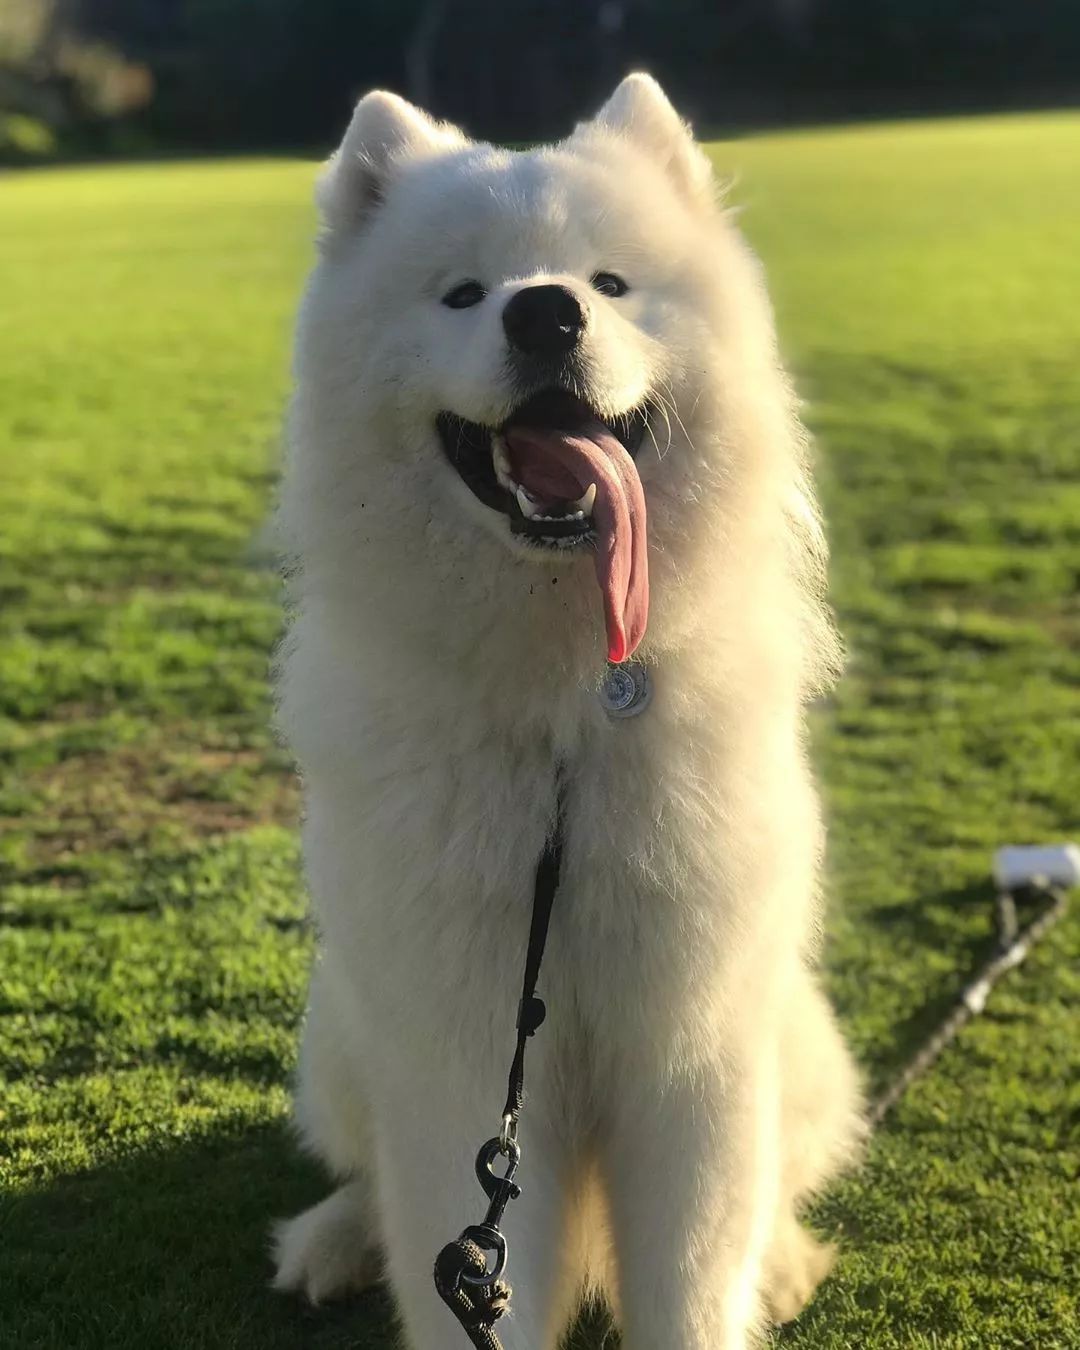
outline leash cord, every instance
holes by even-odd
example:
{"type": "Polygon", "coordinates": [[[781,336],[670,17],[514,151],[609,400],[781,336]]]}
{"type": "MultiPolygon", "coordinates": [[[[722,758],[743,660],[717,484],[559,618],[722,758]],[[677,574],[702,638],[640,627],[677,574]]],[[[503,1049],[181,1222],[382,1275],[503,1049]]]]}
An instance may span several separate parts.
{"type": "Polygon", "coordinates": [[[509,1074],[507,1096],[503,1111],[504,1131],[507,1127],[515,1133],[523,1103],[524,1089],[524,1060],[527,1041],[541,1026],[546,1016],[546,1005],[535,993],[546,947],[552,911],[559,882],[563,849],[563,801],[560,787],[555,826],[552,836],[547,840],[536,869],[532,916],[527,951],[522,995],[518,1010],[516,1049],[509,1074]]]}
{"type": "Polygon", "coordinates": [[[995,952],[961,990],[952,1009],[932,1031],[896,1077],[872,1104],[867,1119],[870,1130],[876,1129],[914,1081],[929,1069],[969,1022],[983,1010],[992,988],[1004,974],[1022,963],[1031,949],[1064,915],[1066,908],[1065,892],[1053,888],[1039,889],[1035,893],[1049,896],[1049,903],[1021,930],[1018,925],[1015,894],[1008,891],[999,891],[996,906],[998,946],[995,952]]]}
{"type": "Polygon", "coordinates": [[[500,1226],[508,1204],[522,1193],[514,1178],[522,1155],[516,1133],[524,1101],[524,1063],[527,1043],[546,1018],[546,1006],[536,992],[559,882],[564,844],[564,797],[561,775],[557,775],[557,802],[554,829],[545,843],[536,867],[532,911],[521,997],[518,1008],[516,1048],[510,1068],[501,1132],[481,1146],[475,1168],[478,1181],[489,1198],[489,1208],[482,1223],[468,1226],[455,1241],[446,1244],[435,1261],[434,1274],[436,1289],[477,1350],[503,1350],[493,1324],[508,1311],[512,1288],[501,1278],[507,1264],[508,1247],[500,1226]],[[506,1158],[506,1170],[501,1176],[494,1168],[499,1156],[506,1158]],[[488,1253],[494,1258],[489,1268],[488,1253]]]}

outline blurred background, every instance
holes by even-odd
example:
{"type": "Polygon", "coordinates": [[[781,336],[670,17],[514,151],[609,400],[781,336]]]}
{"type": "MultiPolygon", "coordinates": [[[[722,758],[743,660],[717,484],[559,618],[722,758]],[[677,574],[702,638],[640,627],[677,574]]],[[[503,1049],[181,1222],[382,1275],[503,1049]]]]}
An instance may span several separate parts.
{"type": "Polygon", "coordinates": [[[622,72],[641,64],[657,75],[697,126],[719,131],[811,120],[1054,105],[1074,99],[1080,86],[1080,6],[1069,0],[683,0],[362,0],[0,0],[0,154],[11,160],[66,154],[96,155],[177,150],[291,149],[323,146],[333,138],[358,92],[376,84],[389,87],[489,138],[519,140],[556,134],[600,98],[622,72]]]}
{"type": "MultiPolygon", "coordinates": [[[[289,1091],[313,945],[297,845],[298,784],[273,730],[267,671],[283,614],[271,531],[293,315],[312,254],[314,176],[364,89],[387,84],[481,135],[517,143],[569,130],[635,65],[656,73],[700,134],[769,278],[783,351],[805,403],[832,548],[831,595],[849,651],[844,680],[809,716],[829,823],[826,981],[873,1091],[889,1081],[994,946],[990,857],[999,844],[1063,840],[1080,834],[1080,9],[1078,0],[47,0],[0,0],[0,701],[0,1350],[387,1350],[395,1344],[389,1301],[378,1291],[340,1309],[309,1309],[269,1291],[268,1222],[321,1199],[327,1185],[288,1134],[289,1091]]],[[[779,1345],[809,1350],[1070,1350],[1080,1343],[1080,927],[1073,909],[875,1135],[864,1167],[825,1196],[811,1219],[841,1250],[835,1274],[779,1345]]],[[[600,1313],[577,1330],[573,1350],[614,1346],[600,1313]]]]}

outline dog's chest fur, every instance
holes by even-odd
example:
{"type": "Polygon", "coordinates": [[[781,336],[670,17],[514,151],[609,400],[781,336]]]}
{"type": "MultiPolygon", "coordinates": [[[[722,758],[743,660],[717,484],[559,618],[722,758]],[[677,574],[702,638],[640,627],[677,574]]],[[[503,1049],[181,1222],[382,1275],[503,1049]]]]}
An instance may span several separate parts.
{"type": "Polygon", "coordinates": [[[498,1079],[511,1035],[529,926],[535,866],[555,813],[557,775],[561,775],[565,804],[565,854],[543,983],[551,1010],[545,1055],[567,1040],[580,1048],[630,1036],[664,1056],[693,1054],[700,1020],[714,1018],[723,989],[724,951],[735,949],[744,923],[740,895],[761,888],[747,870],[760,851],[744,847],[752,823],[745,811],[744,723],[686,696],[692,673],[675,661],[654,671],[654,703],[637,719],[610,719],[593,688],[578,683],[561,688],[547,719],[515,717],[512,697],[497,709],[434,668],[423,678],[404,670],[382,695],[353,703],[350,717],[335,716],[338,737],[308,770],[307,852],[318,919],[331,960],[348,973],[361,1022],[366,1004],[377,1000],[381,1026],[389,1013],[404,1039],[446,1040],[448,1054],[470,1045],[498,1079]]]}

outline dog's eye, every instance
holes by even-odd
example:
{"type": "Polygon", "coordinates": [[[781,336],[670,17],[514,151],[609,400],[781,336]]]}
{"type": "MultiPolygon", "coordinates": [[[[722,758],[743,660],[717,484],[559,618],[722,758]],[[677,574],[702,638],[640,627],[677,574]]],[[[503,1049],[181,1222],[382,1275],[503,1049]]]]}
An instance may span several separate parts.
{"type": "Polygon", "coordinates": [[[474,306],[481,302],[487,294],[483,286],[475,280],[467,280],[455,286],[442,297],[442,303],[448,307],[455,309],[461,309],[474,306]]]}
{"type": "Polygon", "coordinates": [[[613,298],[618,298],[626,294],[629,288],[625,280],[614,273],[601,271],[594,274],[591,280],[593,287],[601,294],[613,298]]]}

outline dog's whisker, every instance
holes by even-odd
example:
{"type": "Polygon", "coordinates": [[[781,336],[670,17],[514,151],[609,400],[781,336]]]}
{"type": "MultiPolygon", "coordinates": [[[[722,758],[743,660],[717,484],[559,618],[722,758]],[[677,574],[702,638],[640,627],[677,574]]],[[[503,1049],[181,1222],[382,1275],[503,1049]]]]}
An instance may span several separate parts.
{"type": "MultiPolygon", "coordinates": [[[[658,450],[658,458],[662,461],[671,447],[673,438],[670,418],[666,402],[660,394],[654,395],[654,401],[660,413],[664,419],[667,436],[663,452],[658,450]]],[[[654,437],[654,445],[656,444],[654,437]]]]}
{"type": "Polygon", "coordinates": [[[662,462],[670,443],[670,438],[669,436],[668,446],[661,450],[655,434],[650,416],[648,410],[646,410],[645,417],[645,428],[649,435],[656,453],[658,461],[662,462]]]}
{"type": "Polygon", "coordinates": [[[655,396],[674,418],[688,445],[691,450],[696,449],[693,441],[678,410],[677,403],[671,383],[665,380],[660,380],[661,385],[667,392],[666,399],[662,394],[655,396]]]}

